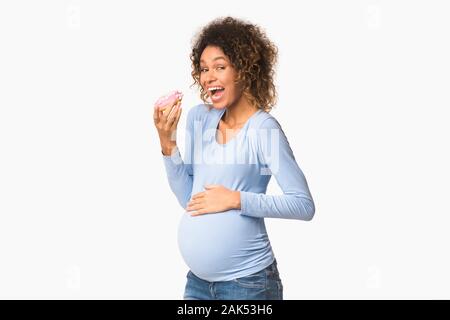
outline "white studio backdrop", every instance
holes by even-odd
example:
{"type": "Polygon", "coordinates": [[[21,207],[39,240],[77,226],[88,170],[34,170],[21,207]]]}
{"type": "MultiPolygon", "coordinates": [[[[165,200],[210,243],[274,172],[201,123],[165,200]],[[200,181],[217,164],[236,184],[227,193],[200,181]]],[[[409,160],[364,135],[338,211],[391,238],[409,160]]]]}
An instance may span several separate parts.
{"type": "MultiPolygon", "coordinates": [[[[178,135],[180,149],[184,152],[184,132],[187,110],[201,102],[192,82],[189,56],[192,37],[211,19],[229,15],[259,24],[280,50],[276,81],[279,99],[273,115],[279,120],[309,184],[317,208],[313,221],[265,219],[278,262],[286,299],[409,298],[450,298],[449,222],[448,183],[450,177],[448,137],[450,72],[448,1],[230,1],[218,3],[207,1],[21,1],[3,0],[0,9],[0,298],[79,299],[181,299],[188,270],[177,248],[177,227],[183,211],[168,187],[152,113],[155,99],[175,88],[185,93],[178,135]]],[[[267,193],[281,193],[273,177],[267,193]]]]}

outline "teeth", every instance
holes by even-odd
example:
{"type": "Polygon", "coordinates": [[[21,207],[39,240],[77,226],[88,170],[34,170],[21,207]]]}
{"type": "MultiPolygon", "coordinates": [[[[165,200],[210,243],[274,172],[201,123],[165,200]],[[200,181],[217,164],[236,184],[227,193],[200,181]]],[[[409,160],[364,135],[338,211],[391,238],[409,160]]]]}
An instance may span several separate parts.
{"type": "Polygon", "coordinates": [[[209,91],[221,89],[223,89],[223,87],[212,87],[207,89],[209,90],[209,91]]]}

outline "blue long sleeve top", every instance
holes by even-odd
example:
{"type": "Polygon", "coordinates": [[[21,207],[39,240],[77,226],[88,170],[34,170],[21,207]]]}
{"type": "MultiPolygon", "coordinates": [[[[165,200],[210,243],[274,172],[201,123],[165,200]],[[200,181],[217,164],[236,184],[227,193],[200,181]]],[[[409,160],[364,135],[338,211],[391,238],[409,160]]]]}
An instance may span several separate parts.
{"type": "Polygon", "coordinates": [[[200,104],[190,109],[187,116],[184,161],[177,147],[171,155],[162,155],[170,187],[184,211],[178,229],[178,243],[183,259],[194,274],[207,281],[227,281],[255,273],[270,265],[275,258],[266,230],[264,218],[282,218],[286,219],[311,220],[315,212],[315,206],[304,175],[297,163],[286,136],[277,120],[267,112],[259,110],[250,117],[234,137],[225,144],[219,144],[216,139],[217,128],[226,109],[216,109],[204,104],[200,104]],[[241,208],[196,216],[192,216],[185,209],[192,196],[205,190],[204,185],[217,184],[240,192],[241,208]],[[266,190],[272,174],[283,192],[279,195],[266,195],[266,190]]]}

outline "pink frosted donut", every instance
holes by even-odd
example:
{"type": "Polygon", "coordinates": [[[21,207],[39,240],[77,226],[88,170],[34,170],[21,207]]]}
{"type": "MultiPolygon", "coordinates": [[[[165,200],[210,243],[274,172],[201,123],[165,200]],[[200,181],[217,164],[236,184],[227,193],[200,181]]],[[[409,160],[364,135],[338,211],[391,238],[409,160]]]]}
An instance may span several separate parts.
{"type": "Polygon", "coordinates": [[[167,105],[173,104],[177,99],[180,100],[182,99],[183,95],[184,94],[180,91],[176,90],[159,98],[155,103],[155,108],[158,108],[167,105]]]}

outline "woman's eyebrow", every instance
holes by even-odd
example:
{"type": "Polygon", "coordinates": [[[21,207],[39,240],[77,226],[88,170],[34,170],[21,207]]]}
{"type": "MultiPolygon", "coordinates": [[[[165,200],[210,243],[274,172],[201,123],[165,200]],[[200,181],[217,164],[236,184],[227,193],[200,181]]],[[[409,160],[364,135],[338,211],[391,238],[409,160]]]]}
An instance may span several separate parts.
{"type": "MultiPolygon", "coordinates": [[[[221,56],[217,57],[211,60],[214,61],[221,59],[226,60],[225,58],[226,57],[221,56]]],[[[204,63],[206,61],[203,60],[201,60],[199,61],[204,63]]]]}

